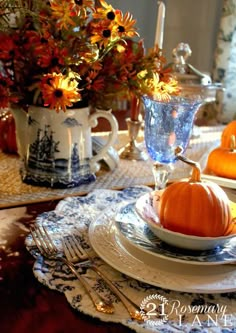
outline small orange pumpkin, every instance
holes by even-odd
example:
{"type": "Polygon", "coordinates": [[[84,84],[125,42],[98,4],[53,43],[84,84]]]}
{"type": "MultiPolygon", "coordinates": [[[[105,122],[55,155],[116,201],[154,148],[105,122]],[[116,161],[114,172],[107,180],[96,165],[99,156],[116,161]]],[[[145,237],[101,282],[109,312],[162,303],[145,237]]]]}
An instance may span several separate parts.
{"type": "Polygon", "coordinates": [[[201,175],[200,168],[198,164],[182,156],[178,150],[177,155],[179,159],[193,166],[191,178],[187,180],[180,181],[173,183],[167,187],[160,198],[159,213],[160,221],[164,228],[177,232],[190,235],[212,237],[216,237],[225,235],[231,222],[231,214],[228,197],[224,191],[215,183],[208,181],[201,181],[201,175]]]}
{"type": "Polygon", "coordinates": [[[236,179],[236,136],[231,135],[231,144],[230,148],[226,148],[218,147],[211,151],[208,157],[206,171],[222,177],[236,179]]]}
{"type": "Polygon", "coordinates": [[[231,146],[231,135],[236,136],[236,120],[232,121],[231,121],[224,129],[221,136],[221,147],[224,148],[230,148],[231,146]]]}

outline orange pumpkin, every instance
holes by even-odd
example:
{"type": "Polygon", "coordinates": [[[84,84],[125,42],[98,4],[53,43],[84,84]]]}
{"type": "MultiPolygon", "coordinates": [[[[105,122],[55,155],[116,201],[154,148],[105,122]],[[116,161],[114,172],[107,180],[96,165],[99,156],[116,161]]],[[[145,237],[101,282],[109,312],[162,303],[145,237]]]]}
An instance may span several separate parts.
{"type": "Polygon", "coordinates": [[[225,235],[227,233],[231,220],[231,214],[228,197],[224,191],[215,183],[207,181],[201,181],[201,175],[200,168],[197,163],[189,160],[177,153],[179,159],[193,166],[191,179],[173,183],[165,189],[160,199],[159,212],[160,221],[163,227],[173,231],[191,235],[200,236],[216,237],[225,235]]]}
{"type": "Polygon", "coordinates": [[[223,177],[228,178],[236,179],[236,144],[235,142],[236,136],[231,136],[231,148],[226,148],[218,147],[211,151],[208,157],[207,165],[206,170],[208,172],[214,173],[215,175],[223,177]]]}
{"type": "Polygon", "coordinates": [[[231,144],[231,135],[236,136],[236,120],[232,121],[231,121],[224,129],[221,136],[221,147],[224,148],[230,148],[231,144]]]}

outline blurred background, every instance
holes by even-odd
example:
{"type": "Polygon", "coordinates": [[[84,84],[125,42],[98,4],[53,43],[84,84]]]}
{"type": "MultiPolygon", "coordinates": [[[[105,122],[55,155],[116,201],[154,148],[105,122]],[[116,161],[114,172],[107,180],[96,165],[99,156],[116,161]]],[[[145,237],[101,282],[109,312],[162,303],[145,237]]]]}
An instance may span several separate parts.
{"type": "MultiPolygon", "coordinates": [[[[191,65],[198,70],[207,74],[211,77],[213,83],[219,83],[224,89],[223,93],[219,92],[217,99],[216,106],[212,108],[212,106],[205,108],[202,114],[203,122],[212,124],[215,122],[227,123],[233,119],[236,119],[236,0],[163,0],[165,7],[163,50],[168,64],[173,62],[172,50],[180,43],[184,43],[189,45],[192,51],[192,55],[188,58],[187,63],[191,65]]],[[[110,0],[110,2],[115,8],[119,8],[123,11],[130,11],[136,20],[140,35],[144,40],[146,49],[154,45],[156,30],[156,25],[158,14],[158,0],[110,0]]]]}
{"type": "MultiPolygon", "coordinates": [[[[172,50],[176,47],[178,43],[183,42],[189,44],[192,51],[192,55],[189,61],[193,66],[203,71],[212,72],[213,61],[223,2],[223,0],[164,0],[166,8],[164,30],[163,48],[168,62],[172,62],[172,50]]],[[[130,11],[137,20],[137,26],[139,29],[140,36],[144,38],[146,48],[152,47],[154,43],[158,8],[158,0],[111,0],[109,1],[114,7],[119,8],[123,11],[130,11]]]]}

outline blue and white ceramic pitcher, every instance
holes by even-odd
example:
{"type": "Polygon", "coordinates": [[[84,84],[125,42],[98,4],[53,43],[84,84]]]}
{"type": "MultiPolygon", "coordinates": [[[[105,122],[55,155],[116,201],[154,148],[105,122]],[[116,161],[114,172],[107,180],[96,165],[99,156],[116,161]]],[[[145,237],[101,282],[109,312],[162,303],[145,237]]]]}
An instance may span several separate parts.
{"type": "Polygon", "coordinates": [[[16,124],[16,134],[18,147],[18,151],[22,160],[21,176],[23,181],[27,183],[42,186],[61,188],[68,188],[77,186],[88,183],[95,180],[95,173],[97,170],[97,162],[102,159],[107,151],[117,138],[118,126],[116,119],[109,111],[98,111],[90,115],[89,108],[75,109],[71,109],[57,113],[53,110],[45,108],[31,106],[27,113],[21,109],[13,108],[12,111],[16,124]],[[92,149],[91,128],[96,126],[98,122],[98,118],[104,118],[111,124],[111,132],[107,142],[97,155],[93,156],[92,149]]]}

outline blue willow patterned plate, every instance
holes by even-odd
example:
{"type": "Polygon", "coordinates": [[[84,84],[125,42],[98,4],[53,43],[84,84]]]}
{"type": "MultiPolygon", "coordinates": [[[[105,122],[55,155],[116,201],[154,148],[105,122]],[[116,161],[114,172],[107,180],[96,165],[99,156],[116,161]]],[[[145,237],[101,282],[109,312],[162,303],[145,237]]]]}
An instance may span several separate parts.
{"type": "Polygon", "coordinates": [[[178,248],[170,245],[164,242],[153,233],[146,222],[137,214],[135,206],[136,206],[136,202],[129,203],[120,208],[119,212],[115,215],[115,224],[123,240],[127,241],[129,245],[133,246],[147,253],[153,257],[160,257],[172,261],[197,265],[216,265],[236,262],[236,236],[222,246],[218,246],[210,250],[198,251],[178,248]]]}

